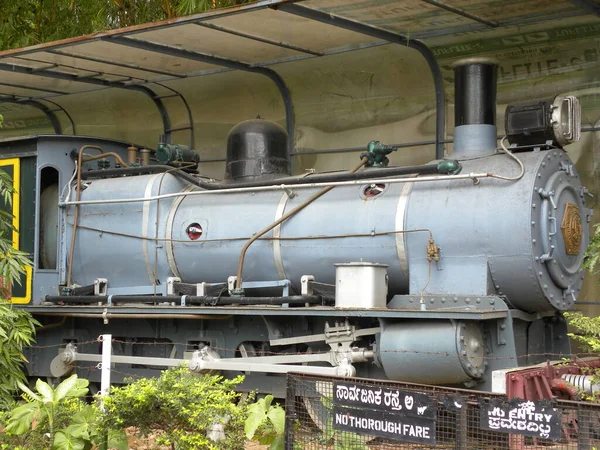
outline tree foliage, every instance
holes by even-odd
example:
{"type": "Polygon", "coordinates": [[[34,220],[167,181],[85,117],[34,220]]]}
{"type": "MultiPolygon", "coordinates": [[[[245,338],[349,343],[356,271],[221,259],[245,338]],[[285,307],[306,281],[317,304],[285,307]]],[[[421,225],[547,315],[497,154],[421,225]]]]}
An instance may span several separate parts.
{"type": "Polygon", "coordinates": [[[248,3],[249,0],[18,0],[0,0],[0,49],[16,48],[112,29],[171,18],[209,10],[210,9],[248,3]]]}
{"type": "MultiPolygon", "coordinates": [[[[570,325],[578,329],[578,333],[574,333],[568,334],[571,338],[580,344],[583,350],[595,353],[600,353],[600,317],[587,317],[580,313],[565,313],[570,325]]],[[[595,229],[586,252],[586,260],[583,266],[588,269],[590,273],[595,274],[599,273],[600,263],[600,224],[595,226],[595,229]]]]}
{"type": "MultiPolygon", "coordinates": [[[[22,365],[26,360],[22,353],[23,347],[33,343],[35,334],[35,328],[38,324],[27,311],[15,308],[6,300],[12,283],[20,283],[20,275],[24,272],[24,267],[31,264],[27,254],[16,250],[12,247],[13,217],[8,211],[0,209],[0,372],[2,376],[0,380],[0,410],[5,410],[11,407],[13,403],[13,395],[16,390],[18,382],[25,381],[25,376],[22,370],[22,365]]],[[[0,204],[11,206],[14,188],[11,180],[7,173],[0,169],[0,204]]]]}
{"type": "Polygon", "coordinates": [[[0,382],[0,411],[8,409],[14,404],[13,397],[16,390],[18,382],[24,382],[26,378],[22,370],[23,363],[26,361],[22,353],[23,347],[32,344],[34,340],[36,322],[27,311],[15,308],[10,304],[4,301],[0,301],[0,372],[2,375],[0,382]]]}
{"type": "MultiPolygon", "coordinates": [[[[0,299],[5,299],[11,282],[21,283],[20,275],[23,273],[25,266],[30,266],[31,262],[27,253],[14,249],[12,242],[12,234],[14,230],[12,214],[8,211],[0,208],[0,299]],[[1,280],[9,280],[4,282],[1,280]]],[[[7,172],[0,170],[0,205],[11,206],[14,189],[11,179],[7,172]]]]}
{"type": "Polygon", "coordinates": [[[594,228],[594,232],[591,237],[589,245],[586,252],[586,260],[584,266],[592,273],[597,273],[598,267],[599,262],[600,264],[600,224],[597,224],[594,228]]]}
{"type": "MultiPolygon", "coordinates": [[[[586,316],[579,312],[569,312],[564,314],[570,326],[575,328],[576,332],[568,334],[570,338],[578,344],[584,351],[596,354],[600,354],[600,317],[592,317],[586,316]]],[[[590,273],[598,274],[600,266],[600,225],[596,225],[588,247],[586,253],[586,260],[583,266],[588,269],[590,273]]],[[[589,372],[593,375],[593,383],[596,384],[600,383],[600,371],[596,369],[589,372]]],[[[596,395],[589,396],[582,392],[581,395],[584,399],[595,401],[599,401],[600,397],[596,395]]]]}

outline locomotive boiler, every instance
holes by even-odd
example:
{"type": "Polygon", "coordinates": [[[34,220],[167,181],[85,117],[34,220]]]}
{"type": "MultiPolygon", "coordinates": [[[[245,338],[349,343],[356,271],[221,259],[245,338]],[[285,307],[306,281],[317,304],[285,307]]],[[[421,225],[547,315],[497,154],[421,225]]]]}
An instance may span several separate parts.
{"type": "Polygon", "coordinates": [[[259,118],[236,125],[229,135],[225,181],[218,182],[196,175],[197,158],[188,148],[162,143],[148,159],[150,151],[115,141],[73,137],[43,137],[13,142],[10,149],[22,169],[35,174],[38,205],[22,217],[36,230],[27,243],[36,254],[28,308],[45,322],[37,343],[52,350],[31,349],[28,356],[30,376],[62,376],[74,371],[93,380],[100,378],[94,367],[100,356],[96,336],[110,332],[114,338],[113,351],[121,372],[146,375],[183,362],[195,371],[245,372],[245,387],[282,394],[282,374],[290,371],[490,388],[492,371],[557,358],[570,352],[562,312],[574,306],[581,288],[591,213],[584,201],[587,192],[563,147],[579,138],[579,106],[576,98],[565,95],[506,108],[506,137],[498,143],[495,122],[496,65],[486,60],[467,60],[455,67],[456,104],[454,150],[450,157],[421,166],[387,167],[387,154],[394,149],[373,140],[350,171],[290,177],[286,132],[277,125],[259,118]]]}

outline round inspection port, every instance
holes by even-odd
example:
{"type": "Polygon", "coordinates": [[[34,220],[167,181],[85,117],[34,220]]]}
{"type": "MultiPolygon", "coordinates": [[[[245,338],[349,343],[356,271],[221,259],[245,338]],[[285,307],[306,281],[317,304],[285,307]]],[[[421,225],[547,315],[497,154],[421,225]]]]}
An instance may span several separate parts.
{"type": "Polygon", "coordinates": [[[186,232],[190,240],[198,240],[202,235],[203,234],[203,230],[200,224],[196,223],[192,223],[187,227],[186,232]]]}
{"type": "Polygon", "coordinates": [[[385,184],[381,183],[376,183],[378,184],[372,184],[364,187],[362,191],[362,195],[366,198],[371,198],[376,197],[380,195],[385,191],[387,186],[385,184]]]}

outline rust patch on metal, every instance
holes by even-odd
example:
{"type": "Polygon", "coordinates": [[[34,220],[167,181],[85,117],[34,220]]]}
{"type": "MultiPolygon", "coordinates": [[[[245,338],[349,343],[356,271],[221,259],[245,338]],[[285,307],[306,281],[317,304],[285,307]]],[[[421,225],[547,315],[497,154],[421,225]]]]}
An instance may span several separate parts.
{"type": "Polygon", "coordinates": [[[577,205],[567,202],[561,226],[561,230],[563,235],[567,255],[578,255],[581,248],[583,229],[581,219],[577,205]]]}

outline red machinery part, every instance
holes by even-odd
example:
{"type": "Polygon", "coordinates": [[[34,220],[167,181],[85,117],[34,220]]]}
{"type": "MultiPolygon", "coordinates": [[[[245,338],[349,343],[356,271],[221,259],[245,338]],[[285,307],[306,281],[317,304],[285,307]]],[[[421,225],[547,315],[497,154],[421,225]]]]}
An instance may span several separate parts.
{"type": "Polygon", "coordinates": [[[547,362],[547,364],[517,369],[506,374],[506,394],[508,399],[517,398],[533,401],[556,398],[574,400],[578,392],[578,388],[562,378],[564,375],[585,375],[589,373],[590,369],[596,369],[600,368],[600,358],[584,358],[582,359],[573,360],[562,362],[547,362]]]}

